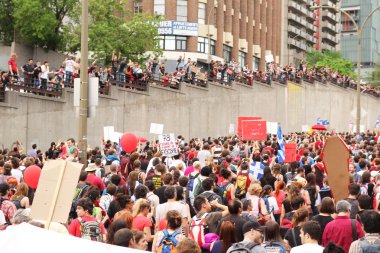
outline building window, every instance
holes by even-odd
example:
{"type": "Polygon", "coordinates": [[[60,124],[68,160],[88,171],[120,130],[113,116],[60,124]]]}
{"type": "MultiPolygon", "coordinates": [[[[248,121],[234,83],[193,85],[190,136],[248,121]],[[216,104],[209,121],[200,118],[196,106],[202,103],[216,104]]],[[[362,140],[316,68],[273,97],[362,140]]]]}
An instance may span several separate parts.
{"type": "MultiPolygon", "coordinates": [[[[346,14],[342,14],[341,18],[342,26],[342,32],[357,32],[356,29],[356,27],[350,18],[346,14]]],[[[360,7],[357,7],[357,9],[353,9],[347,10],[346,11],[359,25],[360,21],[360,7]]]]}
{"type": "Polygon", "coordinates": [[[154,0],[154,13],[155,15],[159,15],[164,16],[165,14],[165,0],[154,0]]]}
{"type": "Polygon", "coordinates": [[[199,3],[198,6],[198,24],[205,24],[206,16],[206,4],[204,3],[199,3]]]}
{"type": "MultiPolygon", "coordinates": [[[[208,54],[209,50],[208,38],[200,37],[198,37],[198,52],[203,53],[204,53],[208,54]]],[[[211,38],[211,55],[215,55],[215,44],[216,44],[215,40],[212,40],[211,38]]]]}
{"type": "Polygon", "coordinates": [[[253,70],[259,69],[259,67],[260,59],[257,57],[253,57],[253,62],[252,67],[253,65],[253,70]]]}
{"type": "Polygon", "coordinates": [[[223,46],[223,57],[226,62],[227,63],[231,61],[231,56],[232,48],[230,46],[224,45],[223,46]]]}
{"type": "Polygon", "coordinates": [[[142,13],[143,10],[142,5],[142,0],[134,0],[134,14],[142,13]]]}
{"type": "Polygon", "coordinates": [[[177,3],[177,21],[182,21],[187,22],[187,0],[178,0],[177,3]]]}
{"type": "Polygon", "coordinates": [[[159,45],[161,49],[170,51],[179,50],[186,50],[187,48],[187,37],[181,36],[160,36],[159,41],[159,45]]]}
{"type": "Polygon", "coordinates": [[[246,64],[246,56],[247,54],[245,52],[239,51],[238,57],[239,65],[241,68],[245,66],[246,64]]]}

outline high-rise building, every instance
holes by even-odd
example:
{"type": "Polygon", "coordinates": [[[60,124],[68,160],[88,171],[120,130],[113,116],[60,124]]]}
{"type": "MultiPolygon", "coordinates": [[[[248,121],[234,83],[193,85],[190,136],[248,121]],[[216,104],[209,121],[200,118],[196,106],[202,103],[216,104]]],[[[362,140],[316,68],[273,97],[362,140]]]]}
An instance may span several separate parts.
{"type": "MultiPolygon", "coordinates": [[[[376,63],[380,62],[380,9],[372,15],[365,25],[362,31],[362,59],[361,64],[364,72],[370,73],[376,63]]],[[[345,15],[342,15],[341,46],[341,50],[344,57],[356,64],[357,62],[357,53],[358,39],[357,30],[351,19],[345,15]]],[[[367,0],[363,1],[359,0],[342,0],[342,9],[349,13],[359,26],[360,27],[364,21],[364,20],[376,7],[380,6],[380,0],[367,0]]],[[[362,74],[365,78],[366,73],[362,74]]]]}
{"type": "Polygon", "coordinates": [[[233,59],[239,62],[241,66],[248,64],[249,67],[264,69],[266,55],[269,60],[272,56],[275,61],[280,62],[281,40],[281,0],[136,0],[129,2],[130,8],[137,12],[144,12],[150,14],[162,15],[164,19],[159,30],[160,36],[160,44],[163,49],[168,62],[167,66],[176,61],[179,55],[186,54],[186,58],[196,59],[200,62],[206,62],[210,59],[226,61],[233,59]]]}
{"type": "Polygon", "coordinates": [[[282,21],[283,29],[282,58],[282,63],[285,64],[292,63],[299,64],[305,57],[307,52],[313,49],[320,50],[337,50],[339,45],[339,22],[340,14],[338,10],[339,8],[339,0],[290,0],[288,1],[283,1],[283,12],[282,21]],[[334,8],[313,9],[314,6],[329,6],[334,8]]]}

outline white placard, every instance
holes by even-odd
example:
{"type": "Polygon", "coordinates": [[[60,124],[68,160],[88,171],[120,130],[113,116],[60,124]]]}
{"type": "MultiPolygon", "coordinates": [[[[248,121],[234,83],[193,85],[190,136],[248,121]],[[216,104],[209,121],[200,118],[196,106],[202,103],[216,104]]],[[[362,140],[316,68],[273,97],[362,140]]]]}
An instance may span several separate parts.
{"type": "MultiPolygon", "coordinates": [[[[364,125],[360,125],[360,133],[366,132],[365,131],[365,126],[364,125]]],[[[352,133],[353,132],[357,133],[356,132],[356,125],[353,125],[352,133]]]]}
{"type": "Polygon", "coordinates": [[[235,125],[234,124],[230,124],[229,129],[229,134],[231,135],[235,134],[235,125]]]}
{"type": "Polygon", "coordinates": [[[150,133],[153,134],[162,134],[163,132],[164,125],[163,124],[151,123],[150,128],[150,133]]]}
{"type": "Polygon", "coordinates": [[[273,134],[277,134],[278,127],[278,123],[276,122],[266,122],[267,126],[267,133],[273,134]]]}
{"type": "Polygon", "coordinates": [[[112,139],[111,138],[111,137],[114,132],[114,126],[108,126],[104,127],[104,135],[103,137],[105,142],[112,139]]]}
{"type": "Polygon", "coordinates": [[[158,136],[160,148],[160,150],[163,156],[171,157],[177,155],[178,153],[177,144],[176,146],[176,141],[175,137],[173,133],[169,134],[163,134],[158,136]]]}
{"type": "Polygon", "coordinates": [[[267,55],[265,56],[265,60],[267,63],[274,62],[274,58],[272,54],[267,55]]]}
{"type": "Polygon", "coordinates": [[[302,125],[302,132],[308,132],[309,130],[309,126],[307,125],[302,125]]]}
{"type": "Polygon", "coordinates": [[[110,140],[113,142],[119,143],[121,136],[122,138],[123,133],[115,132],[114,131],[110,137],[110,140]]]}

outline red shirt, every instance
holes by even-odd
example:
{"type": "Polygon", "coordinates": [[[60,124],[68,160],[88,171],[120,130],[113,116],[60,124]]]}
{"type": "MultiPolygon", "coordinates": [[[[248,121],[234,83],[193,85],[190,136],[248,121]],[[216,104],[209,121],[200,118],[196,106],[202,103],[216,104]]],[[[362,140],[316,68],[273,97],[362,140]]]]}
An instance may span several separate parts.
{"type": "MultiPolygon", "coordinates": [[[[324,231],[322,239],[322,246],[326,247],[325,246],[331,241],[339,245],[344,249],[346,253],[348,253],[350,246],[353,241],[352,227],[350,218],[346,216],[337,216],[334,220],[327,224],[324,231]]],[[[357,239],[361,238],[365,235],[359,222],[355,220],[357,236],[357,239]]]]}
{"type": "Polygon", "coordinates": [[[103,182],[100,178],[95,175],[91,174],[90,173],[87,177],[86,181],[92,185],[93,186],[95,186],[98,187],[102,192],[105,188],[105,186],[103,182]]]}
{"type": "MultiPolygon", "coordinates": [[[[74,236],[77,237],[81,237],[81,224],[78,219],[74,219],[68,228],[68,230],[69,234],[74,236]]],[[[91,216],[85,216],[81,218],[84,222],[91,221],[97,221],[96,218],[95,218],[91,216]]],[[[106,231],[103,224],[100,221],[100,225],[103,236],[106,232],[106,231]]]]}
{"type": "Polygon", "coordinates": [[[14,74],[18,72],[18,67],[16,61],[12,59],[11,58],[8,62],[8,65],[10,65],[12,70],[14,74]]]}
{"type": "Polygon", "coordinates": [[[150,219],[144,216],[137,216],[133,219],[132,228],[133,229],[138,230],[143,232],[145,227],[151,227],[152,225],[152,223],[150,219]]]}

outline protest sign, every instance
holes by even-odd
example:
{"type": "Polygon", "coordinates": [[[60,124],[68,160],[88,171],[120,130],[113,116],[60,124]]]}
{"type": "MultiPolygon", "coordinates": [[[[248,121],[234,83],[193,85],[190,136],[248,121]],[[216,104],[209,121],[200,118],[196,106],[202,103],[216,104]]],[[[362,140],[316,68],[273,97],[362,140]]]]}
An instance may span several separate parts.
{"type": "Polygon", "coordinates": [[[104,141],[112,140],[111,139],[111,137],[114,132],[114,126],[108,126],[104,127],[104,136],[103,134],[104,141]]]}
{"type": "Polygon", "coordinates": [[[163,124],[151,123],[150,128],[150,133],[153,134],[161,134],[163,133],[163,129],[164,125],[163,124]]]}
{"type": "Polygon", "coordinates": [[[242,121],[245,120],[261,120],[261,117],[238,117],[238,124],[237,131],[237,135],[241,136],[242,134],[242,121]]]}
{"type": "Polygon", "coordinates": [[[163,134],[158,136],[160,148],[160,150],[163,156],[171,157],[177,155],[178,155],[178,151],[175,137],[173,133],[169,134],[163,134]]]}
{"type": "Polygon", "coordinates": [[[309,131],[310,127],[307,125],[302,125],[302,127],[301,131],[306,133],[307,132],[309,131]]]}
{"type": "Polygon", "coordinates": [[[120,139],[123,134],[124,133],[114,132],[113,132],[110,137],[110,139],[112,142],[119,143],[120,139]]]}
{"type": "Polygon", "coordinates": [[[51,222],[66,223],[69,212],[71,207],[72,201],[80,173],[83,166],[82,164],[70,162],[63,160],[48,160],[45,164],[40,177],[38,186],[35,195],[31,212],[31,216],[35,219],[47,221],[47,226],[48,228],[51,222]]]}
{"type": "Polygon", "coordinates": [[[234,124],[230,124],[229,129],[229,134],[232,135],[235,133],[235,125],[234,124]]]}
{"type": "Polygon", "coordinates": [[[321,155],[324,164],[328,175],[329,183],[333,196],[336,202],[346,198],[348,193],[347,191],[349,182],[349,175],[348,170],[350,154],[349,153],[349,149],[346,145],[344,141],[339,136],[335,135],[327,139],[321,155]]]}
{"type": "Polygon", "coordinates": [[[245,140],[266,140],[267,138],[267,128],[266,121],[258,121],[252,120],[254,121],[248,120],[243,120],[242,123],[242,139],[245,140]]]}
{"type": "Polygon", "coordinates": [[[285,145],[285,158],[284,163],[289,163],[296,160],[297,153],[296,155],[297,144],[293,143],[288,143],[286,144],[285,145]]]}
{"type": "Polygon", "coordinates": [[[267,133],[273,134],[271,135],[277,134],[278,127],[278,123],[276,122],[269,122],[265,123],[267,124],[267,133]]]}
{"type": "Polygon", "coordinates": [[[271,54],[267,55],[266,54],[265,59],[266,63],[274,62],[274,56],[271,54]]]}

